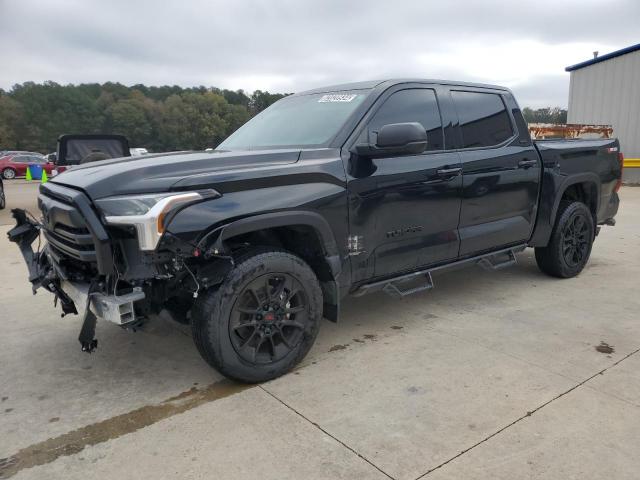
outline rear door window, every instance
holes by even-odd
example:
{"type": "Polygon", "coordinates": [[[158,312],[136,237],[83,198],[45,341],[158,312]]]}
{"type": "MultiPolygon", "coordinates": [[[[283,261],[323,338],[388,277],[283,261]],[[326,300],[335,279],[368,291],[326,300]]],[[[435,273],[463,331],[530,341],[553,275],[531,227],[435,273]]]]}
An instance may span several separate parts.
{"type": "Polygon", "coordinates": [[[492,93],[457,91],[451,91],[452,96],[457,113],[463,141],[463,148],[472,148],[496,146],[513,136],[514,132],[508,112],[500,95],[492,93]]]}
{"type": "Polygon", "coordinates": [[[407,89],[393,93],[383,104],[370,121],[368,127],[370,143],[375,143],[377,134],[381,127],[388,124],[412,122],[418,122],[425,128],[428,137],[427,150],[443,150],[443,134],[442,123],[435,93],[433,89],[407,89]]]}

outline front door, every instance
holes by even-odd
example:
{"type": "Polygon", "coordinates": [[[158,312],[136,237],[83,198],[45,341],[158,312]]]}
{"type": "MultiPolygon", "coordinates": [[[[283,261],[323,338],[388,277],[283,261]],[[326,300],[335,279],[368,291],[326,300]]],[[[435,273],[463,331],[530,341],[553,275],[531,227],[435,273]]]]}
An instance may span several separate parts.
{"type": "Polygon", "coordinates": [[[375,143],[377,133],[383,125],[408,122],[420,122],[427,132],[429,145],[423,154],[371,159],[352,154],[349,163],[349,208],[351,236],[359,242],[359,250],[352,257],[353,282],[376,277],[391,276],[423,266],[456,259],[459,247],[457,229],[459,217],[462,179],[458,152],[446,151],[443,124],[435,89],[422,87],[410,88],[397,87],[378,100],[357,139],[357,143],[375,143]]]}

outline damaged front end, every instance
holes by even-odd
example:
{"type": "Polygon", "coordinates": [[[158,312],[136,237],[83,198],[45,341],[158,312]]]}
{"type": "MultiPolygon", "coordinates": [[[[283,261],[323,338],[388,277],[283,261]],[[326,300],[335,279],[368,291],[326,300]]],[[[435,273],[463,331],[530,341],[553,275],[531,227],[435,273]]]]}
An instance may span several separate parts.
{"type": "Polygon", "coordinates": [[[141,288],[133,288],[131,292],[119,295],[105,293],[105,281],[98,278],[81,281],[73,281],[68,274],[53,260],[48,246],[34,253],[32,243],[39,238],[43,225],[34,219],[30,218],[24,210],[14,209],[12,213],[17,225],[8,232],[9,240],[17,244],[28,268],[33,294],[41,287],[55,295],[54,304],[61,303],[62,315],[83,313],[83,320],[79,340],[83,351],[90,353],[97,347],[97,341],[94,337],[97,318],[102,318],[118,325],[125,326],[136,321],[134,302],[144,300],[145,295],[141,288]]]}
{"type": "Polygon", "coordinates": [[[216,267],[213,271],[201,252],[177,238],[167,238],[161,250],[144,250],[155,234],[148,226],[152,224],[146,216],[131,216],[106,219],[83,192],[50,182],[41,186],[37,204],[42,215],[39,221],[20,208],[12,211],[17,225],[8,232],[9,240],[17,244],[26,263],[33,292],[43,287],[54,295],[54,304],[60,303],[63,316],[67,314],[80,314],[83,318],[79,339],[83,351],[90,352],[98,346],[95,336],[96,320],[100,318],[125,328],[137,327],[141,320],[166,308],[176,317],[182,315],[184,321],[198,289],[210,286],[213,279],[224,275],[216,267]],[[33,247],[35,241],[38,247],[36,252],[33,247]]]}
{"type": "Polygon", "coordinates": [[[74,284],[64,280],[54,266],[44,250],[33,251],[32,243],[40,237],[40,233],[43,226],[36,220],[28,217],[26,211],[19,209],[13,209],[12,214],[17,224],[7,234],[10,241],[17,244],[26,263],[34,295],[39,288],[44,288],[55,295],[54,303],[60,302],[63,316],[67,314],[78,314],[78,306],[82,309],[84,317],[79,339],[83,351],[92,352],[97,346],[95,335],[96,316],[90,307],[91,295],[96,287],[93,283],[88,284],[87,288],[73,288],[74,284]]]}
{"type": "Polygon", "coordinates": [[[52,267],[43,251],[33,252],[32,244],[40,235],[41,224],[34,219],[29,218],[25,210],[19,209],[12,209],[12,215],[16,221],[16,226],[9,231],[7,235],[10,241],[17,244],[28,268],[29,277],[34,295],[38,289],[42,287],[54,294],[61,302],[64,315],[70,313],[74,314],[78,313],[73,300],[61,289],[59,279],[52,267]]]}

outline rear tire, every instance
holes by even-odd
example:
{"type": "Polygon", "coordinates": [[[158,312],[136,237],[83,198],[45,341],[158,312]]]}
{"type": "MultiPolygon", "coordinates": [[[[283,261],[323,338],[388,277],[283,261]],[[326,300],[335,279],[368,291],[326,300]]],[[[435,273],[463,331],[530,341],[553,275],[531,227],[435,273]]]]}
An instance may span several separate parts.
{"type": "Polygon", "coordinates": [[[270,249],[255,249],[247,252],[237,259],[233,268],[219,288],[205,292],[198,298],[192,311],[192,330],[194,341],[202,357],[213,367],[224,375],[235,380],[250,383],[263,382],[282,375],[287,372],[304,358],[315,341],[322,316],[323,299],[319,283],[313,271],[302,259],[285,251],[270,249]]]}
{"type": "Polygon", "coordinates": [[[588,207],[581,202],[569,201],[562,201],[560,205],[550,240],[548,246],[535,248],[535,258],[540,270],[548,275],[560,278],[570,278],[579,274],[584,268],[588,261],[595,236],[595,227],[593,217],[588,207]]]}
{"type": "Polygon", "coordinates": [[[13,168],[7,167],[2,171],[2,175],[4,179],[10,180],[14,179],[16,176],[16,172],[13,168]]]}

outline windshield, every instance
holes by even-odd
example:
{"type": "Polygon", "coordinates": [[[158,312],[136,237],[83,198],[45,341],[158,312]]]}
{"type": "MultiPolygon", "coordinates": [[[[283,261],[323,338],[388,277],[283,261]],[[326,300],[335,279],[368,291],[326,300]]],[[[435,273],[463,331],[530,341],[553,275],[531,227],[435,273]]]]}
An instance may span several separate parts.
{"type": "Polygon", "coordinates": [[[331,93],[324,93],[286,97],[273,104],[241,127],[216,148],[220,150],[241,150],[250,149],[299,146],[303,147],[326,146],[339,131],[349,117],[368,94],[370,90],[356,90],[331,93]]]}

